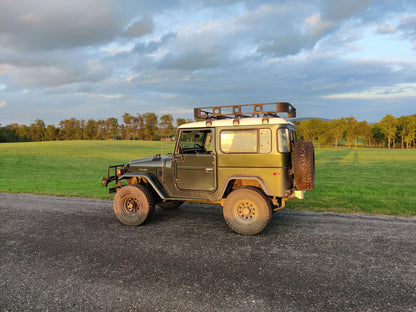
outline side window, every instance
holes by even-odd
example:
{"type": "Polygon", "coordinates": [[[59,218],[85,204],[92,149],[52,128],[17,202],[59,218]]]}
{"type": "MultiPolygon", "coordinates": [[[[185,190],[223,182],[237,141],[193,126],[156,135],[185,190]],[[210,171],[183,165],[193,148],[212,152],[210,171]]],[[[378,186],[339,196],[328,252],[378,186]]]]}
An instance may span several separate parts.
{"type": "Polygon", "coordinates": [[[223,153],[271,153],[271,129],[248,129],[246,130],[225,130],[221,131],[220,138],[220,146],[223,153]]]}
{"type": "Polygon", "coordinates": [[[177,147],[177,153],[194,153],[211,152],[213,144],[212,139],[212,131],[209,129],[202,130],[185,130],[181,131],[180,135],[180,139],[179,143],[177,147]]]}
{"type": "Polygon", "coordinates": [[[288,153],[290,150],[290,144],[289,129],[285,128],[279,128],[277,133],[278,145],[278,151],[281,153],[288,153]]]}
{"type": "Polygon", "coordinates": [[[260,129],[259,132],[259,153],[270,153],[271,151],[272,144],[271,143],[272,140],[271,135],[271,129],[260,129]]]}

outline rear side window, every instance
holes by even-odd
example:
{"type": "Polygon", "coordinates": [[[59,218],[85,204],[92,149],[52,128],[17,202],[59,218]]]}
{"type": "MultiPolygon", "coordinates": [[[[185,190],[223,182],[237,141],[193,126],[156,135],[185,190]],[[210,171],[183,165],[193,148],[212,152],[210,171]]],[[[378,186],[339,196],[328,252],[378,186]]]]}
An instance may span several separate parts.
{"type": "Polygon", "coordinates": [[[271,153],[271,129],[248,129],[246,130],[223,130],[220,136],[220,140],[221,151],[224,153],[271,153]]]}
{"type": "Polygon", "coordinates": [[[290,151],[291,143],[290,145],[290,140],[289,129],[285,128],[279,128],[277,132],[278,146],[278,151],[281,153],[287,153],[290,151]]]}

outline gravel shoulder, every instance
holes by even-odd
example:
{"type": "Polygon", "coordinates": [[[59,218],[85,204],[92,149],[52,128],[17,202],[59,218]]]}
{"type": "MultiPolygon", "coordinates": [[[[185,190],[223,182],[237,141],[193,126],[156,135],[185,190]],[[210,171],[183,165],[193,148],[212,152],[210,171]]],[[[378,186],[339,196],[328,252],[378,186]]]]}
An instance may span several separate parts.
{"type": "Polygon", "coordinates": [[[249,237],[234,234],[225,223],[220,206],[185,204],[173,211],[157,208],[153,219],[144,225],[129,227],[118,222],[112,210],[112,201],[0,193],[0,311],[7,311],[135,311],[395,311],[416,311],[416,218],[401,218],[385,216],[304,212],[284,210],[273,215],[272,222],[262,234],[249,237]]]}

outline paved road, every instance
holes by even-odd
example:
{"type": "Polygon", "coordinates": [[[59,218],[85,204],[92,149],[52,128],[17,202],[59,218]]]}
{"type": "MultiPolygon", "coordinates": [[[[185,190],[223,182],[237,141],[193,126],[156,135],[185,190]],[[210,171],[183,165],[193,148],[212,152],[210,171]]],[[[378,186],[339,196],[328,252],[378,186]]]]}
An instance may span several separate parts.
{"type": "Polygon", "coordinates": [[[271,224],[263,234],[252,237],[239,236],[230,231],[223,220],[221,209],[215,206],[184,205],[174,211],[157,209],[153,220],[144,226],[130,227],[119,224],[112,211],[112,202],[77,198],[58,198],[19,194],[0,194],[0,302],[2,311],[256,311],[416,311],[416,219],[355,215],[283,211],[274,215],[271,224]]]}

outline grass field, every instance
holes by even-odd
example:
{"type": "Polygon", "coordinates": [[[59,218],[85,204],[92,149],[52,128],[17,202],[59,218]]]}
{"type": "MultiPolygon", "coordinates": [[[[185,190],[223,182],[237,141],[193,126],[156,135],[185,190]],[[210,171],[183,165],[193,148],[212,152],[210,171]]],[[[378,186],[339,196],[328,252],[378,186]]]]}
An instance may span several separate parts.
{"type": "MultiPolygon", "coordinates": [[[[305,210],[343,212],[356,212],[405,216],[416,216],[416,150],[350,149],[316,149],[316,182],[314,190],[306,193],[304,200],[287,201],[287,208],[305,210]]],[[[108,165],[125,163],[133,159],[150,156],[160,153],[164,154],[173,151],[173,142],[113,141],[61,141],[56,142],[22,143],[0,143],[0,192],[19,192],[50,195],[90,197],[104,199],[113,197],[100,183],[108,165]]]]}

